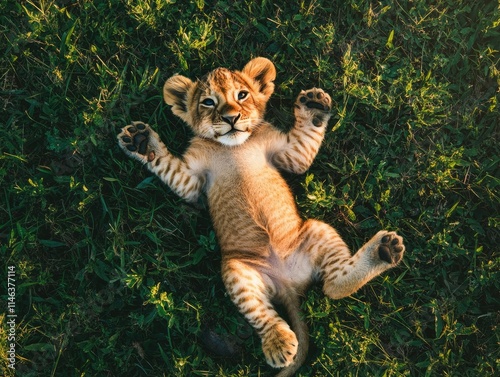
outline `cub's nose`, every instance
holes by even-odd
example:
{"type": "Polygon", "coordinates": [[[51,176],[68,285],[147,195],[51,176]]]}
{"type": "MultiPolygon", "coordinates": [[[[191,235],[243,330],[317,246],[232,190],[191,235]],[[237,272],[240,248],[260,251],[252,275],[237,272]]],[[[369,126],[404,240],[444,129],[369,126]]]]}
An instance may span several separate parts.
{"type": "Polygon", "coordinates": [[[233,127],[240,118],[241,116],[242,115],[238,113],[237,115],[229,115],[223,116],[221,117],[223,121],[227,123],[233,127]]]}

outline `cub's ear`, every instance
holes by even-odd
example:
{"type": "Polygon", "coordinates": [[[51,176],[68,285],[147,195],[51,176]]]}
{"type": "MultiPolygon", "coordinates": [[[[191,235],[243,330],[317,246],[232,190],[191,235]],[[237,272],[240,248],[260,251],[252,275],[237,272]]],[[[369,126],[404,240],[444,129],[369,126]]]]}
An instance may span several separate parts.
{"type": "Polygon", "coordinates": [[[168,104],[172,106],[172,112],[179,117],[185,121],[189,123],[188,98],[188,94],[190,90],[194,85],[194,84],[190,79],[180,75],[175,75],[167,80],[163,88],[164,101],[168,104]]]}
{"type": "Polygon", "coordinates": [[[274,64],[269,60],[265,58],[261,57],[257,57],[248,62],[243,69],[242,72],[251,78],[258,86],[259,91],[268,99],[274,91],[274,81],[276,77],[276,70],[274,64]]]}

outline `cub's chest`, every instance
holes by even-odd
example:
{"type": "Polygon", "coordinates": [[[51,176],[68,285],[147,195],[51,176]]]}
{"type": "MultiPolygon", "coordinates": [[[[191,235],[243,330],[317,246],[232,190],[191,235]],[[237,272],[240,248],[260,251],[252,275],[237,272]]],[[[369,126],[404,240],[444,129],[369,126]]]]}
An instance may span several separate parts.
{"type": "Polygon", "coordinates": [[[208,172],[207,187],[208,191],[213,185],[222,186],[228,186],[226,185],[238,186],[242,183],[251,180],[259,180],[259,177],[267,171],[275,169],[268,162],[265,149],[256,143],[249,142],[239,146],[227,148],[227,147],[220,148],[213,153],[210,159],[208,172]]]}

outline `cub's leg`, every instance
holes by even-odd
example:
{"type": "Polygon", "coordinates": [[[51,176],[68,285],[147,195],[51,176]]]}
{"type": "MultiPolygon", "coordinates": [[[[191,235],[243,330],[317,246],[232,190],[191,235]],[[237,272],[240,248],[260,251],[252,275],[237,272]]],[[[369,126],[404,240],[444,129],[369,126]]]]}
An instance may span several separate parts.
{"type": "Polygon", "coordinates": [[[234,259],[223,262],[222,271],[222,277],[228,293],[240,311],[260,336],[262,341],[262,347],[267,363],[273,367],[278,368],[287,366],[292,363],[297,352],[298,342],[295,334],[284,320],[278,315],[271,302],[275,289],[274,285],[271,280],[256,269],[243,262],[234,259]]]}
{"type": "Polygon", "coordinates": [[[190,169],[188,164],[182,159],[175,157],[170,153],[165,145],[160,139],[158,134],[146,124],[141,122],[134,122],[130,125],[124,127],[117,137],[119,146],[129,156],[137,160],[146,165],[149,170],[155,174],[175,192],[179,196],[191,202],[196,202],[202,190],[204,182],[204,178],[190,169]]]}
{"type": "Polygon", "coordinates": [[[314,220],[307,220],[303,227],[303,244],[300,251],[309,254],[316,273],[323,281],[323,291],[330,297],[336,299],[348,296],[355,292],[370,280],[385,271],[397,265],[402,259],[405,248],[402,237],[398,236],[395,232],[380,231],[365,244],[353,255],[335,230],[327,224],[314,220]]]}
{"type": "Polygon", "coordinates": [[[295,124],[288,134],[281,136],[286,142],[282,144],[278,142],[279,147],[273,156],[273,163],[278,167],[287,171],[300,174],[305,172],[309,168],[317,154],[323,140],[327,123],[331,115],[330,113],[332,104],[330,96],[320,88],[314,88],[301,91],[294,105],[295,124]]]}

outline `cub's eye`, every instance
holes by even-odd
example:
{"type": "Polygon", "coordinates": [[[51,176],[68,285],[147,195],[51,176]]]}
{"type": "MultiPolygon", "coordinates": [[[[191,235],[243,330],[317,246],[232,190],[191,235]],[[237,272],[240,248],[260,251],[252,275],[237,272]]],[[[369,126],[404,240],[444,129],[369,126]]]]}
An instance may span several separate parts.
{"type": "Polygon", "coordinates": [[[210,98],[208,98],[204,99],[201,103],[203,105],[208,107],[212,107],[216,105],[215,104],[214,100],[210,98]]]}
{"type": "Polygon", "coordinates": [[[242,100],[246,98],[248,96],[249,92],[245,91],[240,91],[238,94],[238,100],[242,100]]]}

